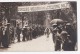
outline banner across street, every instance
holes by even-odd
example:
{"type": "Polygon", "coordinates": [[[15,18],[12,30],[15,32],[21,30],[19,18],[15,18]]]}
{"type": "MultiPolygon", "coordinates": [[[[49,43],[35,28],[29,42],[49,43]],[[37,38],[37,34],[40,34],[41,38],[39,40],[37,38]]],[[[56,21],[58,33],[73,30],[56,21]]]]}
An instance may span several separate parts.
{"type": "Polygon", "coordinates": [[[41,5],[31,6],[18,6],[18,12],[31,12],[40,11],[53,10],[62,9],[66,8],[70,8],[70,4],[67,2],[60,2],[62,3],[50,4],[41,5]]]}

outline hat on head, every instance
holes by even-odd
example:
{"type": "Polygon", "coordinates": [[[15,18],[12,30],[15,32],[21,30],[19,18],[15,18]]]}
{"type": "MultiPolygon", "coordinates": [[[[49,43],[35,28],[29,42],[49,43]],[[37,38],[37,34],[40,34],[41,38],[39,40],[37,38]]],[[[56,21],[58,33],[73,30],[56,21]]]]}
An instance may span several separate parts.
{"type": "Polygon", "coordinates": [[[52,26],[58,25],[56,24],[52,24],[52,26]]]}
{"type": "Polygon", "coordinates": [[[69,23],[65,24],[68,25],[72,25],[69,23]]]}

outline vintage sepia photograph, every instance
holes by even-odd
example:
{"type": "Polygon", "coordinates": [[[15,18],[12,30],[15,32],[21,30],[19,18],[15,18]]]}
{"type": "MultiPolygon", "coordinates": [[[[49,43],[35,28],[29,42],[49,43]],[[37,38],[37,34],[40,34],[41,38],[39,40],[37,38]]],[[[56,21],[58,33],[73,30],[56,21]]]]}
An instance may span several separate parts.
{"type": "Polygon", "coordinates": [[[43,51],[47,52],[62,51],[78,51],[77,33],[77,1],[47,1],[43,2],[0,2],[0,52],[45,52],[43,51]]]}

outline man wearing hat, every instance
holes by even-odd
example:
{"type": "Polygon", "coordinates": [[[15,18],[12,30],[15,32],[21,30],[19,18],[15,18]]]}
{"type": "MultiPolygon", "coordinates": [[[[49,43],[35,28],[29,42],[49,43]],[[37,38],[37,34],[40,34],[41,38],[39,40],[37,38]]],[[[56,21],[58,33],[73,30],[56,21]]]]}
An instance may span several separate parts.
{"type": "Polygon", "coordinates": [[[5,33],[3,39],[3,46],[7,48],[9,47],[10,41],[10,23],[7,23],[6,27],[7,26],[5,29],[6,29],[4,33],[5,33]]]}
{"type": "Polygon", "coordinates": [[[52,29],[51,30],[53,37],[52,35],[53,39],[53,42],[55,42],[55,36],[57,32],[57,24],[52,24],[52,29]]]}
{"type": "Polygon", "coordinates": [[[62,50],[67,51],[69,51],[71,46],[71,42],[72,43],[70,39],[69,38],[70,35],[65,31],[63,31],[61,32],[62,42],[62,50]]]}
{"type": "Polygon", "coordinates": [[[69,38],[72,42],[70,50],[73,51],[75,50],[75,46],[77,41],[77,36],[76,32],[73,28],[70,23],[67,23],[66,26],[66,30],[70,36],[69,37],[69,38]]]}
{"type": "Polygon", "coordinates": [[[56,24],[51,25],[53,26],[53,33],[52,31],[53,35],[53,40],[55,48],[55,51],[58,51],[59,50],[60,52],[61,48],[61,38],[60,33],[63,31],[60,31],[61,27],[60,27],[56,24]]]}

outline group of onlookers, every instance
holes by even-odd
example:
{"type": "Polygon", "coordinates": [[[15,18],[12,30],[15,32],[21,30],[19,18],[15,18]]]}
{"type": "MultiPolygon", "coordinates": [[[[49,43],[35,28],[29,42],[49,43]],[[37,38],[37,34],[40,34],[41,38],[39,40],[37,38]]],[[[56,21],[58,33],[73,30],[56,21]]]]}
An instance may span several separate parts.
{"type": "Polygon", "coordinates": [[[44,26],[40,25],[36,25],[29,27],[31,26],[25,26],[21,29],[19,26],[19,24],[17,24],[16,30],[14,27],[10,27],[10,26],[9,22],[8,24],[3,27],[4,26],[0,26],[0,47],[2,47],[2,46],[6,48],[8,48],[10,44],[15,42],[16,39],[18,41],[16,42],[26,41],[33,40],[31,39],[36,39],[36,38],[41,36],[45,34],[47,34],[47,38],[48,38],[51,31],[53,40],[54,43],[55,51],[62,51],[60,50],[69,51],[74,51],[77,44],[77,32],[71,24],[72,23],[58,24],[51,24],[53,25],[49,28],[44,28],[44,26]],[[22,33],[22,38],[21,36],[22,33]],[[16,36],[15,34],[16,32],[16,36]],[[14,31],[15,30],[17,31],[14,31]]]}
{"type": "Polygon", "coordinates": [[[72,23],[66,23],[64,24],[53,24],[51,28],[51,31],[53,35],[52,38],[53,36],[53,40],[55,47],[55,51],[62,51],[60,50],[69,51],[75,51],[77,49],[75,49],[77,42],[77,32],[73,27],[71,24],[72,23]]]}
{"type": "Polygon", "coordinates": [[[11,45],[13,42],[14,44],[16,39],[18,41],[16,42],[27,41],[32,40],[33,39],[37,39],[35,38],[39,37],[44,34],[44,27],[40,25],[28,26],[26,26],[26,25],[22,28],[19,27],[19,25],[18,23],[16,28],[15,26],[15,28],[10,26],[10,23],[6,25],[3,27],[4,26],[0,26],[0,47],[3,47],[8,48],[10,44],[11,45]],[[21,36],[21,34],[22,34],[22,35],[21,36]]]}

